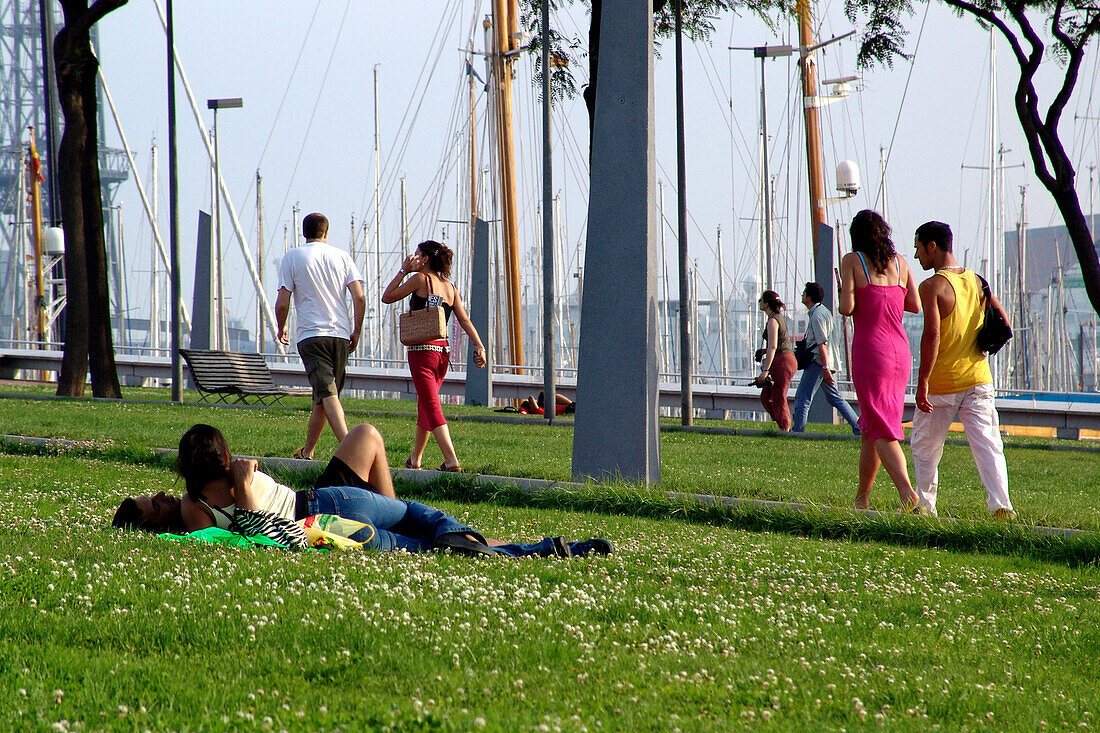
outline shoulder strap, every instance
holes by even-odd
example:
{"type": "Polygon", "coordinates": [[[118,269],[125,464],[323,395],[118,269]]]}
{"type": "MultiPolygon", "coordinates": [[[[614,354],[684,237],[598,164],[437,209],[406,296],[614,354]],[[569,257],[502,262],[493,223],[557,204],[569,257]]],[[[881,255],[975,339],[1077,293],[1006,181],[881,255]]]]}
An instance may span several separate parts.
{"type": "Polygon", "coordinates": [[[900,261],[900,257],[895,253],[895,265],[898,271],[898,285],[901,286],[902,284],[901,280],[902,276],[902,271],[900,261]]]}
{"type": "Polygon", "coordinates": [[[869,273],[862,253],[858,252],[857,251],[857,255],[860,261],[868,283],[870,283],[869,273]]]}
{"type": "Polygon", "coordinates": [[[991,292],[987,281],[980,275],[979,276],[975,271],[975,275],[982,289],[983,299],[987,301],[987,302],[991,301],[991,292]]]}
{"type": "Polygon", "coordinates": [[[215,525],[217,524],[217,520],[214,514],[215,511],[220,514],[228,520],[231,526],[234,524],[235,520],[234,516],[225,511],[220,507],[215,507],[210,505],[204,500],[200,498],[199,501],[209,512],[211,514],[211,518],[215,520],[215,525]]]}

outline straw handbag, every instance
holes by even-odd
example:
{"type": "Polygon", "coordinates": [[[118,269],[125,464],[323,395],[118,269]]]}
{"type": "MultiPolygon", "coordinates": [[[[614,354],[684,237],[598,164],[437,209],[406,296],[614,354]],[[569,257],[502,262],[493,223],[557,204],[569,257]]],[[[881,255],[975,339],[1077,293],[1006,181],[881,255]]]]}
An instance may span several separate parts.
{"type": "MultiPolygon", "coordinates": [[[[399,331],[401,343],[406,346],[420,345],[437,340],[443,340],[447,338],[446,318],[443,307],[438,305],[434,306],[430,305],[422,309],[409,311],[400,315],[399,322],[399,331]]],[[[428,278],[429,303],[432,298],[431,277],[428,278]]]]}

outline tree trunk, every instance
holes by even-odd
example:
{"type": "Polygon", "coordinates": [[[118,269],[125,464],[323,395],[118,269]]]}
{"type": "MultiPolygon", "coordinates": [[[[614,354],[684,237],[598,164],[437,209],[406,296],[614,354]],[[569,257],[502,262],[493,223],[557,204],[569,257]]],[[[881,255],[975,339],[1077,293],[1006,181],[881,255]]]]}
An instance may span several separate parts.
{"type": "Polygon", "coordinates": [[[100,397],[121,397],[114,357],[110,316],[101,186],[99,171],[96,84],[97,61],[92,50],[89,30],[95,19],[109,11],[102,6],[89,12],[85,3],[64,3],[65,25],[58,34],[55,44],[55,58],[60,103],[65,121],[58,157],[61,209],[65,234],[66,298],[66,320],[65,347],[57,395],[82,396],[89,365],[91,370],[93,396],[100,397]]]}
{"type": "MultiPolygon", "coordinates": [[[[1053,105],[1044,118],[1038,111],[1038,96],[1033,80],[1038,68],[1042,50],[1038,49],[1034,57],[1021,64],[1021,75],[1014,98],[1014,106],[1029,148],[1036,176],[1052,196],[1061,214],[1081,268],[1082,279],[1090,302],[1095,312],[1100,313],[1100,259],[1075,187],[1075,171],[1061,141],[1057,127],[1059,117],[1053,105]]],[[[1063,86],[1067,100],[1077,81],[1077,63],[1071,63],[1066,70],[1063,86]]]]}
{"type": "Polygon", "coordinates": [[[83,158],[81,175],[85,194],[83,198],[87,294],[89,317],[88,355],[93,397],[122,397],[114,356],[108,277],[108,259],[106,250],[101,183],[98,152],[97,75],[98,63],[94,58],[82,80],[81,100],[84,108],[86,154],[83,158]]]}
{"type": "Polygon", "coordinates": [[[1061,214],[1081,268],[1082,277],[1087,295],[1095,312],[1100,314],[1100,258],[1090,230],[1089,223],[1081,207],[1080,201],[1071,179],[1068,185],[1062,184],[1048,188],[1061,214]]]}
{"type": "Polygon", "coordinates": [[[66,328],[63,337],[65,345],[57,392],[61,396],[83,396],[88,364],[89,340],[89,318],[84,231],[84,195],[82,170],[86,147],[84,109],[81,99],[80,64],[95,61],[76,50],[79,42],[66,27],[59,32],[55,46],[55,54],[59,100],[65,123],[58,151],[58,161],[61,215],[66,244],[64,255],[66,287],[66,328]]]}

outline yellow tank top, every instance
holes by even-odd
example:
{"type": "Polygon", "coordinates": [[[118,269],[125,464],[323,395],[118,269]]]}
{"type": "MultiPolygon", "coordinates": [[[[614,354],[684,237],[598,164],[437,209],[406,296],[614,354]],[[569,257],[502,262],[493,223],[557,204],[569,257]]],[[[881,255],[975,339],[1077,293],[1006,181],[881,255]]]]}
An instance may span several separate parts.
{"type": "Polygon", "coordinates": [[[950,314],[941,320],[940,342],[937,358],[929,378],[929,394],[954,394],[978,385],[993,382],[986,355],[977,348],[975,337],[984,319],[981,288],[976,275],[967,269],[960,273],[938,271],[935,275],[946,278],[955,292],[955,305],[950,314]]]}

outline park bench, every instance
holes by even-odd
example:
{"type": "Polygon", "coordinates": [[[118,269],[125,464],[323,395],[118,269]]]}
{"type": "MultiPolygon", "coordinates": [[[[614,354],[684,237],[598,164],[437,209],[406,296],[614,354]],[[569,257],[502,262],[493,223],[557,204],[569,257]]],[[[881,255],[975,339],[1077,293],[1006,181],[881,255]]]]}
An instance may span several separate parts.
{"type": "Polygon", "coordinates": [[[263,356],[257,353],[245,353],[214,350],[180,349],[180,353],[187,362],[193,380],[203,402],[213,396],[215,402],[230,404],[248,403],[250,398],[260,405],[276,404],[285,396],[305,396],[311,394],[311,389],[280,386],[274,383],[271,373],[263,356]]]}

